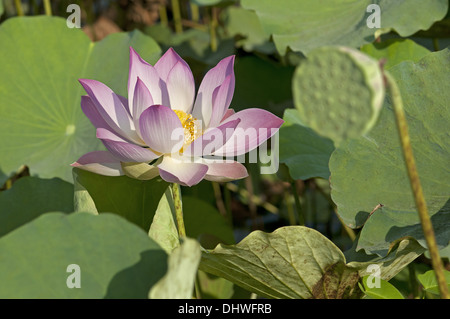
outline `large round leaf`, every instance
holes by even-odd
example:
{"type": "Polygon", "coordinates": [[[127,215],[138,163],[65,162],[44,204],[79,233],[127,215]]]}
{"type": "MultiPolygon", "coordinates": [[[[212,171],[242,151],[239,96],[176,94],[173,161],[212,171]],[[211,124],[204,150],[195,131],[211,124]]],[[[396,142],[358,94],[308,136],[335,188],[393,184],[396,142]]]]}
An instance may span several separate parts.
{"type": "Polygon", "coordinates": [[[167,255],[146,233],[134,225],[114,214],[93,215],[89,213],[77,213],[66,215],[59,213],[47,213],[0,239],[0,298],[147,298],[149,289],[167,272],[167,255]],[[79,269],[69,267],[69,265],[77,265],[79,269]],[[79,284],[80,288],[72,286],[79,284]]]}
{"type": "Polygon", "coordinates": [[[284,114],[283,118],[285,122],[280,130],[279,144],[280,162],[284,163],[288,166],[291,177],[295,179],[308,179],[314,177],[321,177],[325,179],[329,178],[330,172],[328,166],[329,160],[334,148],[334,142],[327,138],[320,136],[313,130],[303,125],[299,117],[298,111],[294,109],[287,109],[284,114]]]}
{"type": "Polygon", "coordinates": [[[383,68],[387,70],[399,63],[405,61],[409,61],[418,62],[422,58],[427,55],[430,51],[424,47],[420,45],[409,39],[389,39],[389,40],[367,44],[361,47],[361,51],[379,60],[384,58],[385,62],[383,68]]]}
{"type": "Polygon", "coordinates": [[[349,297],[359,278],[357,270],[346,267],[344,255],[332,242],[315,230],[301,226],[281,227],[272,233],[266,233],[259,231],[253,232],[237,245],[219,245],[213,250],[204,253],[200,264],[200,269],[225,278],[251,291],[263,296],[271,298],[340,298],[349,297]]]}
{"type": "MultiPolygon", "coordinates": [[[[365,223],[360,235],[358,249],[364,248],[369,252],[385,256],[393,242],[406,236],[413,236],[426,248],[405,166],[389,95],[376,126],[365,136],[355,140],[348,141],[339,147],[332,155],[330,161],[332,196],[342,220],[351,227],[360,227],[365,223]],[[367,216],[374,212],[366,223],[367,216]]],[[[450,172],[448,168],[450,161],[450,133],[447,128],[450,121],[450,112],[448,105],[450,94],[448,87],[450,80],[450,50],[445,50],[429,54],[417,63],[403,62],[390,69],[398,84],[402,95],[411,141],[419,175],[440,248],[447,246],[450,238],[450,211],[449,190],[450,172]]]]}
{"type": "Polygon", "coordinates": [[[213,247],[219,242],[230,244],[234,243],[233,229],[226,219],[223,217],[215,207],[200,199],[188,196],[183,196],[183,210],[185,222],[186,232],[188,236],[199,239],[204,248],[209,248],[212,243],[213,247]],[[211,238],[212,235],[215,238],[211,238]]]}
{"type": "Polygon", "coordinates": [[[109,86],[118,94],[125,95],[128,75],[129,46],[133,46],[146,60],[152,63],[159,57],[160,50],[156,42],[138,32],[112,34],[100,42],[92,43],[80,29],[68,29],[65,19],[40,16],[41,17],[12,18],[5,21],[0,28],[0,58],[2,71],[0,77],[0,156],[0,170],[8,175],[23,164],[29,165],[31,173],[44,177],[59,177],[71,182],[71,164],[85,153],[99,149],[102,145],[96,138],[94,128],[82,111],[80,105],[81,95],[86,94],[77,80],[81,78],[89,78],[101,81],[109,86]]]}
{"type": "Polygon", "coordinates": [[[22,177],[14,183],[12,188],[0,193],[0,237],[27,223],[46,212],[53,211],[58,211],[68,213],[73,212],[74,208],[73,201],[73,195],[74,189],[73,185],[58,178],[48,179],[42,179],[35,177],[22,177]]]}
{"type": "Polygon", "coordinates": [[[284,54],[288,46],[295,51],[301,51],[306,54],[313,49],[325,45],[340,45],[356,47],[373,41],[375,32],[381,30],[376,28],[369,28],[366,22],[373,11],[366,8],[371,4],[377,4],[380,8],[380,27],[385,31],[393,29],[402,36],[408,36],[419,30],[427,30],[434,22],[443,18],[447,12],[448,6],[448,0],[431,0],[426,2],[419,0],[352,0],[348,1],[336,0],[321,1],[293,0],[241,0],[242,7],[255,10],[261,21],[263,27],[268,34],[272,34],[276,46],[280,53],[284,54]]]}
{"type": "MultiPolygon", "coordinates": [[[[115,177],[98,175],[94,173],[75,168],[73,171],[73,177],[75,184],[75,189],[82,188],[91,196],[85,196],[84,200],[88,201],[91,205],[93,200],[97,213],[115,213],[125,218],[131,222],[139,226],[147,232],[149,229],[160,200],[169,184],[159,178],[143,181],[123,176],[115,177]]],[[[79,206],[83,207],[79,202],[79,206]]]]}
{"type": "Polygon", "coordinates": [[[188,299],[192,297],[192,293],[194,289],[194,282],[196,278],[197,271],[201,256],[201,246],[196,240],[189,238],[184,238],[183,242],[179,247],[175,248],[169,256],[168,263],[168,270],[166,274],[157,284],[153,286],[149,293],[149,298],[154,299],[188,299]]]}

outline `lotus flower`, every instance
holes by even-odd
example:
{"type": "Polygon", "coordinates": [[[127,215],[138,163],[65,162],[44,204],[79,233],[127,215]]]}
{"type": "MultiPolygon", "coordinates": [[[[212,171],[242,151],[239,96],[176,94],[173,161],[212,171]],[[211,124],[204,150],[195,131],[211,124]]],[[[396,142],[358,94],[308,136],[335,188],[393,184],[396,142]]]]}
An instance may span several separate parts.
{"type": "Polygon", "coordinates": [[[108,151],[96,151],[83,155],[73,166],[103,175],[114,176],[126,175],[142,179],[150,179],[159,175],[165,181],[191,187],[204,179],[214,181],[223,181],[243,178],[248,175],[245,166],[236,161],[211,159],[206,156],[236,156],[244,154],[256,148],[275,133],[284,121],[265,110],[254,108],[235,112],[229,108],[235,88],[234,63],[234,56],[226,57],[205,74],[195,97],[195,85],[192,73],[188,65],[173,49],[169,49],[153,67],[143,59],[130,47],[130,60],[128,84],[128,99],[116,94],[104,84],[95,80],[79,79],[87,94],[81,98],[81,107],[84,113],[96,128],[97,135],[108,151]],[[251,129],[254,134],[242,134],[251,129]]]}

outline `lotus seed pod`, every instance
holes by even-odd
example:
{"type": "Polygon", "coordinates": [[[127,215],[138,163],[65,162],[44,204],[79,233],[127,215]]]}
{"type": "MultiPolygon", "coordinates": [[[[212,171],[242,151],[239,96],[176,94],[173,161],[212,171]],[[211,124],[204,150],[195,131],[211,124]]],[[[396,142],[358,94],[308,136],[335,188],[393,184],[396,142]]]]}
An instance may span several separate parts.
{"type": "Polygon", "coordinates": [[[295,106],[298,110],[302,121],[320,134],[331,139],[338,145],[344,139],[357,137],[368,132],[375,124],[384,101],[384,86],[382,72],[377,61],[356,50],[344,47],[324,47],[311,52],[307,59],[298,66],[294,74],[292,85],[295,106]]]}

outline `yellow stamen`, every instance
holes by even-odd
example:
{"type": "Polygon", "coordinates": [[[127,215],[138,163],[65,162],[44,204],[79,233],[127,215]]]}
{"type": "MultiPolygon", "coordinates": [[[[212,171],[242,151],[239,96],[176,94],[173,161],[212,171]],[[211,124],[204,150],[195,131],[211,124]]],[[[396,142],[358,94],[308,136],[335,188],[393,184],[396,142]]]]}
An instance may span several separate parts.
{"type": "Polygon", "coordinates": [[[175,113],[179,118],[184,129],[184,145],[179,152],[183,152],[183,148],[191,143],[197,138],[202,135],[202,131],[201,128],[200,123],[197,122],[197,119],[190,114],[185,113],[184,111],[178,110],[174,110],[175,113]]]}

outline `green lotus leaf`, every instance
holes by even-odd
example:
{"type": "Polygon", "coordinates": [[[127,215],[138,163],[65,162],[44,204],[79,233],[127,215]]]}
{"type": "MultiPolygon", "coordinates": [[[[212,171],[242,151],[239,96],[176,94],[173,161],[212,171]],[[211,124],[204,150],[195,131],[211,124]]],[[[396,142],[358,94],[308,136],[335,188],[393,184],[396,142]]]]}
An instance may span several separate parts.
{"type": "MultiPolygon", "coordinates": [[[[426,246],[405,166],[390,98],[388,95],[377,124],[367,135],[344,143],[332,154],[329,165],[331,173],[332,199],[337,205],[339,215],[346,224],[354,228],[364,226],[360,234],[357,249],[364,249],[369,253],[375,253],[384,257],[398,240],[410,236],[414,238],[424,247],[426,246]]],[[[450,238],[450,208],[449,191],[450,172],[447,167],[450,160],[450,134],[447,129],[450,118],[448,103],[450,99],[450,91],[444,88],[449,82],[450,50],[431,53],[416,63],[408,61],[398,64],[390,69],[399,86],[402,96],[413,150],[425,198],[435,231],[438,245],[440,249],[448,246],[450,238]]]]}
{"type": "MultiPolygon", "coordinates": [[[[430,270],[422,274],[418,275],[417,277],[420,282],[425,290],[428,292],[438,295],[440,294],[439,287],[436,279],[436,275],[434,270],[430,270]]],[[[444,275],[449,290],[450,288],[450,271],[446,270],[444,270],[444,275]]]]}
{"type": "Polygon", "coordinates": [[[48,179],[42,179],[35,177],[22,177],[16,181],[10,189],[0,192],[0,237],[33,220],[43,214],[49,211],[58,211],[66,213],[71,213],[74,209],[73,199],[74,187],[73,185],[58,178],[48,179]]]}
{"type": "Polygon", "coordinates": [[[425,2],[420,0],[356,0],[344,1],[340,0],[320,1],[296,0],[241,0],[242,6],[246,9],[255,10],[266,33],[271,35],[279,52],[284,55],[288,47],[295,51],[300,51],[307,55],[313,49],[326,45],[342,45],[357,48],[364,44],[373,42],[375,33],[386,32],[393,29],[400,35],[405,37],[411,35],[420,30],[426,30],[436,21],[441,20],[445,15],[448,9],[448,0],[433,0],[425,2]],[[367,23],[367,18],[372,22],[373,9],[367,7],[371,4],[379,5],[380,28],[370,28],[367,23]]]}
{"type": "Polygon", "coordinates": [[[332,242],[315,230],[301,226],[280,227],[272,233],[266,233],[259,231],[253,232],[236,245],[224,245],[220,244],[213,250],[204,252],[200,265],[200,269],[222,277],[250,291],[269,298],[342,298],[351,296],[359,278],[357,271],[346,266],[344,255],[332,242]]]}
{"type": "Polygon", "coordinates": [[[174,249],[169,256],[168,263],[168,270],[165,276],[152,287],[149,293],[149,298],[154,299],[188,299],[192,297],[192,293],[194,289],[194,282],[196,278],[197,271],[201,256],[201,246],[196,240],[189,238],[185,238],[180,246],[174,249]]]}
{"type": "MultiPolygon", "coordinates": [[[[75,168],[73,168],[73,176],[76,191],[82,189],[85,202],[76,204],[82,207],[94,207],[98,213],[115,213],[125,218],[129,221],[139,226],[144,230],[148,232],[160,200],[169,184],[159,178],[144,181],[130,178],[126,176],[113,177],[100,175],[83,170],[75,168]],[[88,194],[84,193],[86,190],[88,194]]],[[[95,213],[95,210],[89,209],[89,212],[95,213]]]]}
{"type": "Polygon", "coordinates": [[[378,43],[376,42],[362,46],[361,51],[379,60],[384,58],[385,62],[383,68],[387,70],[399,63],[405,61],[409,61],[418,62],[422,58],[427,55],[430,51],[424,47],[420,45],[409,39],[391,39],[378,43]]]}
{"type": "Polygon", "coordinates": [[[314,177],[320,177],[328,180],[330,174],[328,165],[331,154],[334,150],[334,144],[330,139],[320,136],[313,130],[303,125],[299,118],[298,111],[293,109],[287,109],[284,114],[283,118],[285,122],[279,132],[279,142],[280,162],[288,166],[290,176],[295,179],[306,179],[314,177]]]}
{"type": "Polygon", "coordinates": [[[148,62],[155,63],[160,54],[160,49],[155,42],[138,31],[113,34],[98,42],[92,43],[82,30],[68,28],[65,19],[54,17],[38,16],[7,19],[0,27],[0,59],[3,63],[0,82],[0,170],[8,176],[23,164],[28,165],[32,174],[45,178],[58,177],[68,181],[72,181],[70,164],[74,162],[85,153],[103,148],[101,142],[96,138],[95,129],[82,111],[80,105],[81,96],[86,94],[78,82],[78,78],[88,78],[100,81],[111,87],[115,92],[122,95],[126,94],[129,63],[129,47],[133,46],[148,62]]]}
{"type": "Polygon", "coordinates": [[[167,270],[167,255],[145,232],[117,215],[111,214],[95,215],[81,212],[67,215],[60,213],[47,213],[6,235],[0,239],[0,281],[0,298],[142,298],[147,298],[149,289],[164,276],[167,270]]]}
{"type": "Polygon", "coordinates": [[[365,294],[371,299],[404,299],[403,295],[391,284],[385,280],[379,279],[377,286],[369,281],[371,281],[370,276],[365,276],[362,280],[362,288],[365,294]]]}

